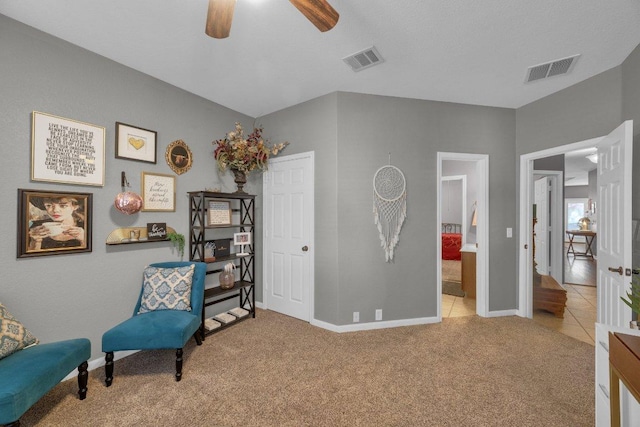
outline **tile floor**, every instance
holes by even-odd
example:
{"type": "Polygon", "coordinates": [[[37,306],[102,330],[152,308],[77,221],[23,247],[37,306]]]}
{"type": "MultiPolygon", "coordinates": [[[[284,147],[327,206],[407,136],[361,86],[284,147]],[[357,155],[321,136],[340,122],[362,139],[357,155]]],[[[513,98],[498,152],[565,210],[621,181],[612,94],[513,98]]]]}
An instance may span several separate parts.
{"type": "MultiPolygon", "coordinates": [[[[540,324],[558,331],[581,341],[594,345],[595,339],[596,306],[597,297],[596,287],[564,284],[567,291],[567,303],[563,319],[556,318],[554,314],[541,310],[534,310],[533,320],[540,324]]],[[[476,315],[475,300],[447,295],[442,295],[442,318],[457,317],[476,315]]]]}

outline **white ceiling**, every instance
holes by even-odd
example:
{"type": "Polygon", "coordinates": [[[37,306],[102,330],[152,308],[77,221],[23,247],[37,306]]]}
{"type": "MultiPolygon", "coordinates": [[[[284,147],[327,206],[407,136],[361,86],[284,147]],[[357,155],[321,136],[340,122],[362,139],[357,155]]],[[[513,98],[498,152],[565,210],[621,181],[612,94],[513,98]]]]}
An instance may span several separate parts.
{"type": "Polygon", "coordinates": [[[564,164],[565,168],[564,175],[565,186],[585,186],[589,184],[588,176],[589,172],[596,169],[597,165],[589,160],[586,156],[592,154],[597,153],[597,148],[593,147],[565,153],[564,160],[564,164]]]}
{"type": "Polygon", "coordinates": [[[230,38],[222,40],[211,39],[204,32],[208,0],[0,0],[0,13],[254,118],[328,93],[343,91],[513,108],[519,107],[616,66],[640,43],[640,2],[636,0],[479,0],[328,0],[341,15],[338,24],[329,32],[321,33],[287,0],[237,0],[230,38]],[[571,74],[525,84],[524,79],[528,67],[575,54],[582,54],[571,74]],[[374,45],[387,62],[354,74],[341,58],[374,45]]]}

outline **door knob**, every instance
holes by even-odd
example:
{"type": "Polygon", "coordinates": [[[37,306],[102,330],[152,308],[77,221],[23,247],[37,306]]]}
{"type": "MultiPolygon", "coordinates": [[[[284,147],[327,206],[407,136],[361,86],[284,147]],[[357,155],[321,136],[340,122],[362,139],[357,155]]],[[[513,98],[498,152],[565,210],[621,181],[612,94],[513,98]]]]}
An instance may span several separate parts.
{"type": "Polygon", "coordinates": [[[305,252],[307,252],[309,248],[308,249],[308,245],[307,247],[306,245],[302,247],[302,251],[305,252]]]}
{"type": "Polygon", "coordinates": [[[608,267],[608,270],[612,272],[616,272],[620,275],[623,275],[623,269],[621,265],[620,267],[616,268],[608,267]]]}

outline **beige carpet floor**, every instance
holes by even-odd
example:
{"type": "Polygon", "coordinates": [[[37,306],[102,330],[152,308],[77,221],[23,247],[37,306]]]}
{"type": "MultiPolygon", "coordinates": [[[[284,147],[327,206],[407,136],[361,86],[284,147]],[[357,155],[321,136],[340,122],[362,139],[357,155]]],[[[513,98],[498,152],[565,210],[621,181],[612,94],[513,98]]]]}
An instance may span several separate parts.
{"type": "Polygon", "coordinates": [[[22,417],[22,426],[403,426],[594,426],[594,347],[519,317],[488,318],[470,317],[445,319],[439,324],[337,334],[273,312],[259,310],[257,317],[208,337],[201,347],[191,341],[185,349],[184,375],[180,383],[174,381],[174,351],[147,351],[116,361],[113,386],[105,388],[103,367],[90,372],[88,398],[82,402],[76,399],[77,386],[74,379],[61,383],[22,417]]]}

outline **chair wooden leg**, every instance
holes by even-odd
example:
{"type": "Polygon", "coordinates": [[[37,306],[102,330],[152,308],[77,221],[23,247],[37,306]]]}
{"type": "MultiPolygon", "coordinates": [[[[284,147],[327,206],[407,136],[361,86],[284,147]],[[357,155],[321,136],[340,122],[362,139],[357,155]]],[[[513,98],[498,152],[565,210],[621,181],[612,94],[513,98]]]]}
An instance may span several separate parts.
{"type": "Polygon", "coordinates": [[[78,366],[78,385],[79,389],[78,394],[80,400],[85,400],[87,392],[88,374],[88,365],[87,360],[78,366]]]}
{"type": "Polygon", "coordinates": [[[107,387],[111,386],[113,379],[114,363],[113,361],[114,357],[114,353],[112,352],[107,352],[105,356],[105,372],[106,374],[105,383],[107,387]]]}
{"type": "Polygon", "coordinates": [[[183,360],[182,358],[183,352],[182,348],[180,348],[176,350],[176,371],[175,378],[176,376],[176,381],[180,381],[182,376],[182,368],[183,360]]]}
{"type": "Polygon", "coordinates": [[[202,340],[199,329],[194,335],[194,337],[198,346],[202,345],[202,340]]]}

